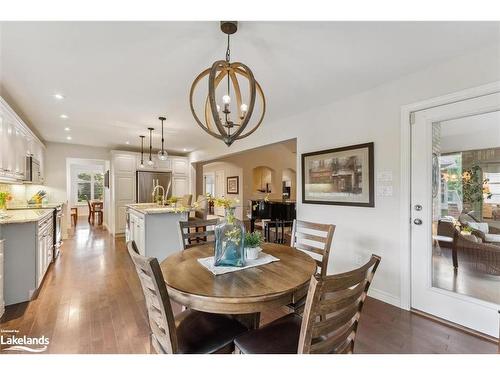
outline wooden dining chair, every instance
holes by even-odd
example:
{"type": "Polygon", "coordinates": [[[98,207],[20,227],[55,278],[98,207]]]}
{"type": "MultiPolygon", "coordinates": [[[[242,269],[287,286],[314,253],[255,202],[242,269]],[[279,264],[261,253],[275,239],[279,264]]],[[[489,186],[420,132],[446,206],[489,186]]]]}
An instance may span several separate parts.
{"type": "Polygon", "coordinates": [[[98,224],[102,226],[103,220],[103,218],[102,203],[94,204],[89,201],[88,197],[85,196],[86,201],[87,201],[89,213],[88,216],[88,223],[94,225],[95,223],[95,217],[98,216],[98,224]]]}
{"type": "Polygon", "coordinates": [[[236,320],[223,315],[206,313],[187,309],[174,317],[168,293],[158,261],[154,258],[141,256],[138,252],[134,241],[129,241],[127,245],[128,251],[133,262],[143,290],[151,332],[151,345],[158,354],[174,354],[179,353],[190,354],[233,353],[234,348],[233,339],[238,335],[248,330],[236,320]]]}
{"type": "Polygon", "coordinates": [[[76,227],[78,219],[78,209],[77,207],[73,207],[70,209],[71,215],[71,220],[74,226],[76,227]]]}
{"type": "MultiPolygon", "coordinates": [[[[335,230],[335,225],[329,224],[322,224],[309,222],[298,220],[294,220],[292,228],[291,242],[291,246],[312,256],[316,261],[318,269],[318,276],[323,277],[327,274],[328,263],[333,237],[335,230]]],[[[293,303],[286,306],[294,312],[301,313],[304,309],[305,301],[305,295],[293,303]]]]}
{"type": "Polygon", "coordinates": [[[372,255],[370,260],[360,268],[340,274],[326,276],[322,278],[318,275],[313,276],[310,283],[303,317],[295,313],[289,314],[257,330],[246,333],[235,339],[235,353],[254,354],[313,354],[330,353],[334,354],[353,353],[358,324],[365,299],[370,285],[381,259],[378,255],[372,255]],[[326,319],[318,319],[322,316],[326,316],[326,319]]]}
{"type": "Polygon", "coordinates": [[[215,243],[215,226],[218,222],[218,219],[211,219],[209,220],[179,221],[179,225],[180,233],[182,241],[183,250],[201,244],[215,243]]]}

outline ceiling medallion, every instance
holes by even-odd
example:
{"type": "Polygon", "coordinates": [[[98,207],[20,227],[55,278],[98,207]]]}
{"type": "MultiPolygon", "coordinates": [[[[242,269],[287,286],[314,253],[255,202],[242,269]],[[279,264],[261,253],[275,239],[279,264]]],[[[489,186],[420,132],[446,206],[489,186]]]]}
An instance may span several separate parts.
{"type": "Polygon", "coordinates": [[[223,140],[229,146],[235,141],[246,137],[253,133],[261,124],[265,114],[266,106],[265,97],[260,85],[255,79],[253,74],[249,67],[239,62],[230,63],[230,35],[237,31],[237,21],[222,21],[220,25],[221,29],[227,36],[227,47],[225,60],[219,60],[213,63],[211,67],[200,73],[193,82],[190,92],[190,106],[193,116],[200,127],[215,138],[223,140]],[[193,102],[193,98],[198,83],[208,75],[208,94],[205,98],[204,111],[204,122],[201,121],[196,112],[193,102]],[[245,132],[255,108],[259,111],[258,120],[252,128],[245,132]],[[216,102],[216,91],[221,83],[225,83],[222,90],[221,105],[216,102]],[[242,95],[241,87],[248,88],[247,96],[242,95]],[[243,79],[247,81],[239,83],[238,79],[243,79]],[[234,98],[236,102],[236,108],[234,108],[234,98]],[[256,106],[257,95],[259,99],[256,106]]]}

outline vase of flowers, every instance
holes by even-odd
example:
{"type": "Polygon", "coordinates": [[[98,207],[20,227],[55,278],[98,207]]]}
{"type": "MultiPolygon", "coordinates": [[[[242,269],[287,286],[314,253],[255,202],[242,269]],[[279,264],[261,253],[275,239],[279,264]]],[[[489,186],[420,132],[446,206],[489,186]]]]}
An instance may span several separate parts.
{"type": "Polygon", "coordinates": [[[0,211],[5,211],[7,202],[11,200],[12,198],[12,197],[9,192],[0,192],[0,211]]]}
{"type": "Polygon", "coordinates": [[[235,204],[237,202],[230,199],[222,198],[207,198],[213,201],[216,207],[225,207],[225,218],[218,223],[215,227],[215,243],[214,266],[232,266],[241,267],[245,265],[245,254],[244,247],[245,229],[243,223],[235,217],[235,204]]]}
{"type": "Polygon", "coordinates": [[[246,233],[245,238],[245,253],[246,259],[253,260],[257,259],[259,256],[259,254],[262,250],[260,246],[262,242],[262,237],[260,233],[261,232],[254,232],[252,233],[246,233]]]}

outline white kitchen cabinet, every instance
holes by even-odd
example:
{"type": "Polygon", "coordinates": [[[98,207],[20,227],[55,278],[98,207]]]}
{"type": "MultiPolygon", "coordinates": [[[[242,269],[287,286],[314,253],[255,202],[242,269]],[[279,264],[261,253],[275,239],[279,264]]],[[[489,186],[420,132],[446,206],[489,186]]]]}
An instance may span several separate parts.
{"type": "Polygon", "coordinates": [[[4,306],[5,308],[4,293],[4,239],[0,240],[0,319],[5,311],[4,306]]]}
{"type": "Polygon", "coordinates": [[[15,141],[14,132],[15,132],[13,124],[9,122],[7,117],[5,115],[3,123],[3,133],[4,131],[2,153],[3,167],[4,177],[11,179],[15,178],[15,141]]]}
{"type": "Polygon", "coordinates": [[[36,285],[37,289],[40,285],[42,281],[44,274],[43,270],[45,262],[44,261],[45,248],[46,244],[44,235],[40,233],[39,234],[37,240],[37,268],[36,285]]]}
{"type": "Polygon", "coordinates": [[[177,158],[172,158],[172,171],[174,175],[182,175],[187,176],[188,174],[188,162],[187,158],[175,157],[177,158]]]}
{"type": "Polygon", "coordinates": [[[161,160],[157,158],[157,160],[158,170],[163,171],[170,171],[172,168],[172,162],[170,158],[168,158],[165,160],[161,160]]]}
{"type": "Polygon", "coordinates": [[[145,254],[145,222],[144,215],[132,210],[128,210],[129,220],[129,227],[127,230],[128,235],[126,241],[135,241],[136,246],[140,254],[144,256],[145,254]]]}
{"type": "Polygon", "coordinates": [[[115,235],[124,233],[126,226],[126,205],[135,203],[136,179],[135,173],[137,169],[136,160],[137,154],[130,152],[112,151],[111,164],[110,198],[112,203],[111,208],[110,222],[111,226],[111,232],[115,235]]]}
{"type": "Polygon", "coordinates": [[[36,287],[38,288],[41,284],[51,262],[53,258],[53,218],[50,214],[49,216],[40,221],[38,225],[37,242],[37,264],[36,287]]]}
{"type": "Polygon", "coordinates": [[[184,195],[189,193],[189,189],[188,178],[187,176],[180,176],[174,175],[172,179],[172,192],[173,196],[177,197],[181,197],[184,195]]]}
{"type": "Polygon", "coordinates": [[[23,132],[19,127],[15,127],[15,135],[14,133],[15,143],[15,174],[17,179],[24,180],[26,177],[26,160],[27,140],[23,132]]]}
{"type": "Polygon", "coordinates": [[[137,155],[136,160],[136,166],[137,170],[164,171],[172,171],[172,161],[170,157],[165,160],[160,160],[157,154],[152,155],[152,159],[153,165],[148,165],[149,157],[149,153],[145,153],[143,158],[144,164],[144,168],[140,168],[141,160],[140,154],[137,155]]]}
{"type": "Polygon", "coordinates": [[[44,160],[44,156],[45,146],[4,100],[0,96],[0,182],[3,180],[11,182],[14,180],[23,182],[26,176],[26,156],[36,153],[35,158],[40,161],[40,169],[43,182],[44,160]]]}

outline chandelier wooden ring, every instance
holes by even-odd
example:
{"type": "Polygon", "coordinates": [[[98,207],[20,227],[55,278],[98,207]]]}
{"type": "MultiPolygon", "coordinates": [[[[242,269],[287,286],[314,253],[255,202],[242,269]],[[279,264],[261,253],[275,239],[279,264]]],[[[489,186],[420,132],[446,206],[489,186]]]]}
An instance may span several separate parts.
{"type": "Polygon", "coordinates": [[[209,134],[216,138],[224,141],[229,146],[236,140],[244,138],[250,135],[259,127],[263,120],[266,108],[265,96],[261,87],[255,79],[252,72],[245,64],[237,62],[231,63],[223,60],[219,60],[214,63],[211,68],[205,70],[198,75],[191,86],[190,95],[190,107],[192,114],[199,126],[209,134]],[[218,112],[215,97],[215,91],[224,78],[229,78],[233,90],[235,95],[238,112],[238,117],[242,120],[241,124],[235,123],[230,127],[223,125],[218,112]],[[209,84],[209,90],[204,107],[204,117],[205,123],[202,122],[196,113],[193,102],[193,96],[198,83],[208,75],[209,84]],[[244,117],[241,109],[242,101],[241,89],[238,80],[238,75],[244,77],[248,80],[250,95],[248,109],[244,117]],[[256,96],[259,96],[262,108],[260,116],[256,124],[250,131],[244,132],[251,118],[255,105],[256,96]],[[238,128],[234,133],[230,132],[232,127],[238,128]]]}

